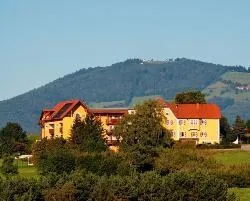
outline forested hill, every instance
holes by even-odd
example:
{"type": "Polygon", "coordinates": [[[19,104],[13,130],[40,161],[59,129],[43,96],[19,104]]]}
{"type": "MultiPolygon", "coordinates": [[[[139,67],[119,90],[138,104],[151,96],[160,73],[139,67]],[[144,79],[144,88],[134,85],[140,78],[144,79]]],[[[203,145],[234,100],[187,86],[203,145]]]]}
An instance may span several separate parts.
{"type": "Polygon", "coordinates": [[[37,123],[42,109],[52,107],[56,103],[63,100],[76,98],[85,100],[87,103],[96,102],[123,101],[122,106],[129,105],[133,97],[153,95],[160,95],[167,99],[172,99],[178,91],[179,92],[190,89],[197,89],[202,90],[219,79],[221,75],[228,71],[237,70],[242,71],[243,67],[231,67],[202,62],[193,60],[183,59],[179,59],[162,62],[154,61],[143,61],[139,59],[130,59],[123,62],[117,63],[110,66],[82,69],[74,73],[58,79],[46,85],[8,100],[0,101],[0,128],[8,121],[20,123],[28,132],[37,132],[39,129],[37,123]]]}

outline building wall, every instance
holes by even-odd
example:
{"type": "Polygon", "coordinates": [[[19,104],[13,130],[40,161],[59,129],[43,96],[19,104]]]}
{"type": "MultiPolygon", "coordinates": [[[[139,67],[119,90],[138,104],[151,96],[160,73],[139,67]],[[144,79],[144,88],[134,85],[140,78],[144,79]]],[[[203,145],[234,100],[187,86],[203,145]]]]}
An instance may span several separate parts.
{"type": "Polygon", "coordinates": [[[54,132],[54,137],[59,137],[63,134],[60,131],[60,126],[62,122],[63,121],[53,121],[51,122],[45,122],[44,124],[44,128],[42,130],[42,137],[48,138],[49,139],[51,138],[50,129],[53,129],[54,130],[53,134],[54,132]]]}
{"type": "Polygon", "coordinates": [[[52,125],[54,128],[54,137],[62,137],[66,139],[68,139],[70,136],[70,131],[73,124],[75,118],[77,114],[80,115],[81,119],[83,119],[85,118],[87,113],[86,109],[82,106],[81,105],[75,109],[69,116],[70,117],[64,117],[62,120],[58,121],[46,122],[44,123],[44,127],[41,128],[41,137],[50,139],[51,138],[51,134],[49,133],[49,129],[52,129],[52,125]]]}
{"type": "Polygon", "coordinates": [[[87,114],[87,110],[81,105],[75,109],[70,115],[70,117],[64,117],[63,120],[63,138],[68,139],[70,137],[71,133],[71,129],[75,119],[78,114],[81,118],[82,121],[86,116],[87,114]]]}
{"type": "MultiPolygon", "coordinates": [[[[196,139],[198,144],[205,143],[219,143],[220,130],[219,129],[219,119],[178,119],[170,109],[171,108],[164,108],[164,114],[166,119],[163,123],[164,127],[171,131],[173,140],[188,139],[196,139]]],[[[81,105],[75,109],[68,117],[64,117],[62,121],[45,122],[43,127],[41,129],[41,137],[51,138],[51,134],[49,133],[49,129],[52,129],[51,125],[55,126],[54,127],[54,137],[62,137],[66,139],[70,138],[70,132],[76,115],[80,115],[83,120],[86,116],[87,110],[81,105]]],[[[113,124],[108,125],[107,123],[108,119],[113,116],[116,117],[123,116],[120,114],[100,114],[95,117],[100,118],[104,131],[104,137],[107,138],[107,131],[113,130],[114,126],[113,124]]]]}
{"type": "Polygon", "coordinates": [[[220,142],[219,138],[220,134],[219,125],[219,119],[177,119],[173,113],[169,108],[164,108],[164,114],[166,118],[166,122],[164,122],[164,126],[169,130],[170,130],[172,134],[172,138],[175,140],[186,139],[196,139],[198,144],[207,143],[215,144],[220,142]]]}
{"type": "Polygon", "coordinates": [[[169,108],[164,108],[164,114],[166,118],[166,120],[163,125],[166,129],[170,130],[170,131],[172,135],[171,137],[175,140],[179,140],[179,128],[177,122],[178,120],[173,113],[169,108]]]}

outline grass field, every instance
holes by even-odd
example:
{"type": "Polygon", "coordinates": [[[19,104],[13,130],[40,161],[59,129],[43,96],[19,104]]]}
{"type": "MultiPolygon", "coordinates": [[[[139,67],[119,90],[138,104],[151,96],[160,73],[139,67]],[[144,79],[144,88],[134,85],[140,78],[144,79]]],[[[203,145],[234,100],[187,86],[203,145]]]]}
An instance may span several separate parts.
{"type": "MultiPolygon", "coordinates": [[[[24,177],[31,178],[38,178],[39,176],[39,175],[36,168],[34,167],[36,166],[28,166],[27,162],[26,162],[19,160],[15,160],[15,164],[19,165],[18,166],[18,169],[19,175],[24,177]]],[[[0,167],[2,164],[2,159],[0,159],[0,167]]],[[[0,175],[2,175],[1,172],[0,175]]]]}
{"type": "Polygon", "coordinates": [[[230,151],[219,151],[214,154],[214,158],[215,158],[217,162],[227,165],[231,165],[246,164],[250,164],[250,152],[246,151],[234,150],[230,151]]]}
{"type": "MultiPolygon", "coordinates": [[[[218,163],[220,163],[226,165],[233,165],[250,164],[250,152],[246,151],[236,150],[225,150],[221,151],[218,151],[214,152],[214,157],[218,163]]],[[[250,201],[250,188],[230,188],[229,190],[230,192],[234,192],[239,200],[242,201],[250,201]]]]}
{"type": "Polygon", "coordinates": [[[239,198],[240,201],[249,201],[250,199],[250,188],[232,188],[228,190],[230,191],[228,192],[234,192],[236,194],[237,198],[239,198]]]}

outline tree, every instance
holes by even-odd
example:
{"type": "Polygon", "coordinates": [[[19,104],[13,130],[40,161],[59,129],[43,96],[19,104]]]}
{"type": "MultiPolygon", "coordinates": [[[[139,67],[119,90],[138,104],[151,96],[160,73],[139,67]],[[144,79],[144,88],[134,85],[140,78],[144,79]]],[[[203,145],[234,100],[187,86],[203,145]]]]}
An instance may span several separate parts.
{"type": "Polygon", "coordinates": [[[0,130],[0,149],[1,155],[6,154],[11,154],[16,151],[16,152],[20,151],[24,151],[25,147],[23,146],[26,146],[28,142],[26,133],[18,123],[9,123],[11,122],[7,123],[5,127],[0,130]]]}
{"type": "Polygon", "coordinates": [[[206,95],[199,91],[186,91],[188,92],[184,92],[176,94],[175,99],[175,103],[182,104],[189,104],[187,103],[192,104],[199,103],[203,104],[201,103],[206,103],[205,96],[206,95]]]}
{"type": "Polygon", "coordinates": [[[115,132],[118,138],[122,138],[120,145],[121,149],[129,149],[131,146],[139,144],[145,146],[156,146],[163,145],[168,142],[169,139],[167,134],[167,130],[163,127],[163,123],[165,119],[162,108],[155,100],[144,101],[144,104],[138,105],[135,106],[135,114],[130,114],[126,116],[122,119],[120,124],[115,128],[115,132]]]}
{"type": "Polygon", "coordinates": [[[62,138],[48,139],[45,138],[40,141],[36,142],[33,146],[33,159],[39,171],[46,174],[52,172],[59,174],[61,174],[64,172],[68,173],[74,170],[76,166],[76,158],[67,141],[62,138]]]}
{"type": "Polygon", "coordinates": [[[75,145],[81,150],[83,151],[94,152],[99,152],[104,151],[108,148],[102,136],[103,130],[101,122],[99,119],[95,118],[93,114],[87,114],[86,118],[85,119],[81,121],[78,117],[74,120],[74,123],[71,130],[71,142],[75,145]]]}
{"type": "Polygon", "coordinates": [[[135,113],[127,115],[122,119],[120,124],[115,128],[115,133],[117,138],[121,140],[120,146],[120,150],[126,154],[127,152],[131,159],[131,163],[140,171],[144,171],[151,170],[153,166],[154,159],[157,155],[157,147],[163,146],[167,146],[170,142],[168,131],[162,125],[165,120],[162,108],[155,100],[150,100],[145,102],[141,105],[137,105],[135,108],[135,113]]]}
{"type": "Polygon", "coordinates": [[[250,130],[250,119],[246,121],[246,127],[249,131],[250,130]]]}
{"type": "Polygon", "coordinates": [[[80,116],[76,116],[74,120],[74,122],[71,129],[71,134],[70,139],[72,143],[76,145],[80,145],[83,139],[82,138],[82,131],[84,128],[84,124],[81,120],[80,116]]]}
{"type": "Polygon", "coordinates": [[[234,133],[233,132],[227,119],[225,116],[222,116],[221,120],[220,118],[220,133],[222,136],[222,141],[224,144],[228,144],[235,141],[237,139],[237,135],[234,133]]]}
{"type": "Polygon", "coordinates": [[[241,141],[247,141],[245,126],[244,120],[242,120],[240,116],[237,115],[235,121],[233,128],[233,132],[239,137],[241,141]]]}
{"type": "Polygon", "coordinates": [[[18,174],[18,169],[17,165],[12,164],[14,163],[14,158],[9,156],[8,156],[4,158],[3,161],[1,168],[3,174],[7,175],[14,174],[18,174]]]}

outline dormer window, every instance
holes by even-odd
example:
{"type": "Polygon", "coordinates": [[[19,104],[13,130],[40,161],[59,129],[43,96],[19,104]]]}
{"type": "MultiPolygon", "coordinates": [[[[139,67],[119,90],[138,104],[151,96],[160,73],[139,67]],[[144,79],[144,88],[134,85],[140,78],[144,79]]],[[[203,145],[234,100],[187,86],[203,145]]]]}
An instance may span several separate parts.
{"type": "Polygon", "coordinates": [[[76,115],[75,113],[75,118],[81,119],[81,116],[77,113],[76,115]]]}

